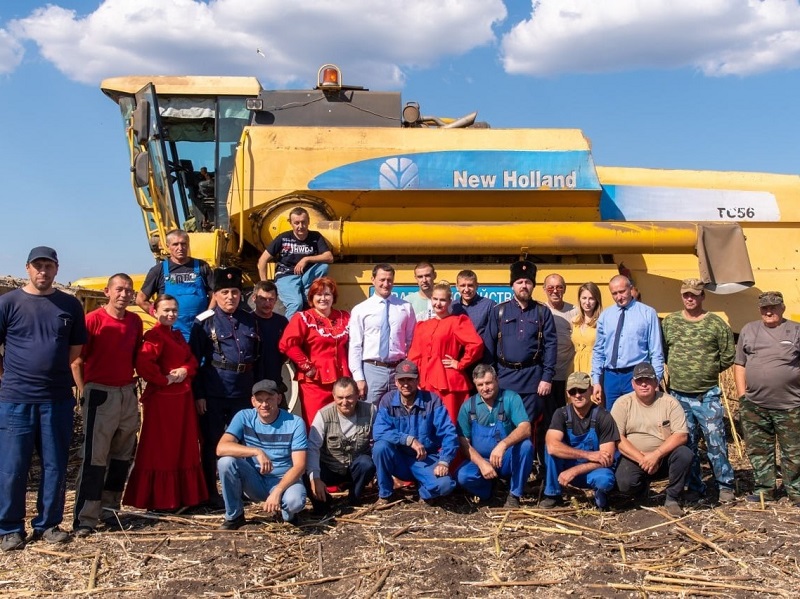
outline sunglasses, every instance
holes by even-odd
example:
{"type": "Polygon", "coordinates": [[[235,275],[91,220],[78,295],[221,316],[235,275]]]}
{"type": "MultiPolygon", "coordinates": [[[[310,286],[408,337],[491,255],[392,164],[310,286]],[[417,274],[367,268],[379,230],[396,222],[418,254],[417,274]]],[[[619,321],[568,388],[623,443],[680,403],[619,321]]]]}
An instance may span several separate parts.
{"type": "Polygon", "coordinates": [[[565,286],[561,285],[556,285],[558,286],[546,286],[545,289],[547,292],[551,293],[557,290],[559,291],[563,291],[565,290],[565,286]]]}
{"type": "Polygon", "coordinates": [[[568,395],[571,396],[577,396],[587,392],[590,389],[582,389],[572,388],[567,391],[568,395]]]}

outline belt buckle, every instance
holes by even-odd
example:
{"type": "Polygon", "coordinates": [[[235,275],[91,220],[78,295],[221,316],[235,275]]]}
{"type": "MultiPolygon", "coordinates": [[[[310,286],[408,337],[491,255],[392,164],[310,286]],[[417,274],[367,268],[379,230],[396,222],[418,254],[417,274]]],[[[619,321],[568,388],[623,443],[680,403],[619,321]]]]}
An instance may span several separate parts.
{"type": "Polygon", "coordinates": [[[239,363],[236,367],[236,371],[237,373],[241,373],[245,372],[245,371],[247,364],[239,363]]]}

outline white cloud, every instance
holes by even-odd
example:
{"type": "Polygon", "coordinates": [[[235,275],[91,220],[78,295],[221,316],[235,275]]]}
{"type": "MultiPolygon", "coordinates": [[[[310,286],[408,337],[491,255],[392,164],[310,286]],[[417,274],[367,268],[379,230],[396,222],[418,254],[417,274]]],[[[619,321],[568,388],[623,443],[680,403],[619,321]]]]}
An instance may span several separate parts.
{"type": "Polygon", "coordinates": [[[5,29],[0,29],[0,74],[5,74],[10,73],[18,66],[22,59],[23,55],[23,49],[20,43],[5,29]]]}
{"type": "Polygon", "coordinates": [[[674,68],[693,67],[710,76],[729,75],[748,75],[771,70],[800,67],[800,5],[797,1],[776,0],[541,0],[534,1],[531,18],[514,26],[504,37],[501,44],[502,59],[506,72],[542,76],[564,73],[592,73],[622,71],[640,68],[674,68]]]}
{"type": "Polygon", "coordinates": [[[430,66],[445,56],[460,54],[495,41],[492,26],[507,17],[503,0],[349,0],[341,3],[328,0],[169,0],[105,0],[92,14],[84,15],[51,4],[10,25],[19,37],[36,42],[42,55],[70,78],[95,85],[103,77],[128,74],[191,74],[256,75],[265,83],[281,85],[300,80],[306,83],[315,77],[318,65],[334,61],[343,69],[345,82],[399,85],[403,79],[403,69],[430,66]],[[261,47],[266,59],[255,52],[261,47]]]}

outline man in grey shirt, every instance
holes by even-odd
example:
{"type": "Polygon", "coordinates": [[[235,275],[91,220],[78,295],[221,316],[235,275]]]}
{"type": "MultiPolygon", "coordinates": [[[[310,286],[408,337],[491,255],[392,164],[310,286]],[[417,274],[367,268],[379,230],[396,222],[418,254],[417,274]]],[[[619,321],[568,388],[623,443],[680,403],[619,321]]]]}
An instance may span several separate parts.
{"type": "Polygon", "coordinates": [[[760,294],[758,301],[761,320],[748,323],[742,329],[738,341],[734,367],[734,377],[740,401],[740,417],[746,442],[748,457],[752,465],[755,482],[754,493],[746,497],[747,501],[775,500],[776,496],[775,441],[779,443],[781,450],[781,472],[784,486],[791,502],[800,508],[800,437],[796,434],[800,428],[800,324],[783,318],[785,307],[782,294],[776,290],[760,294]]]}

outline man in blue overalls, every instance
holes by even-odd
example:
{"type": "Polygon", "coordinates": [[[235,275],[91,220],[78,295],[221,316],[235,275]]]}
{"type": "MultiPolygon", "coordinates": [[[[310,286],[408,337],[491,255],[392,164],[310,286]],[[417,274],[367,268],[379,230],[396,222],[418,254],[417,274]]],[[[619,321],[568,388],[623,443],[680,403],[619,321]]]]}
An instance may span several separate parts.
{"type": "Polygon", "coordinates": [[[457,473],[457,483],[472,494],[484,501],[491,499],[493,483],[498,478],[510,479],[510,491],[504,507],[518,509],[525,484],[532,470],[534,450],[531,440],[531,425],[522,400],[516,392],[508,390],[500,390],[496,372],[491,365],[480,364],[473,370],[473,380],[478,392],[461,405],[457,424],[460,444],[463,452],[469,455],[469,461],[463,464],[457,473]]]}
{"type": "Polygon", "coordinates": [[[188,342],[192,325],[196,316],[214,305],[209,303],[209,295],[212,288],[210,266],[204,261],[190,257],[189,235],[184,230],[176,229],[167,233],[166,240],[169,257],[152,267],[147,274],[141,289],[136,296],[136,303],[146,314],[152,314],[152,306],[150,299],[154,296],[169,294],[177,299],[179,308],[178,319],[174,325],[188,342]]]}
{"type": "Polygon", "coordinates": [[[612,468],[617,444],[620,438],[616,423],[609,413],[591,402],[592,386],[590,375],[582,372],[573,372],[567,379],[566,388],[571,403],[555,411],[545,438],[546,485],[540,507],[553,508],[560,504],[562,486],[569,485],[580,488],[591,488],[594,492],[595,503],[599,510],[607,510],[607,493],[614,487],[615,479],[612,468]]]}
{"type": "Polygon", "coordinates": [[[202,436],[201,456],[211,504],[220,507],[224,505],[216,485],[216,447],[232,418],[239,410],[252,408],[250,398],[254,380],[254,365],[258,358],[260,347],[257,324],[254,316],[240,307],[241,298],[242,272],[237,268],[219,268],[214,271],[214,300],[217,306],[198,315],[192,329],[190,345],[200,367],[193,383],[193,389],[197,410],[200,417],[200,429],[202,436]]]}

